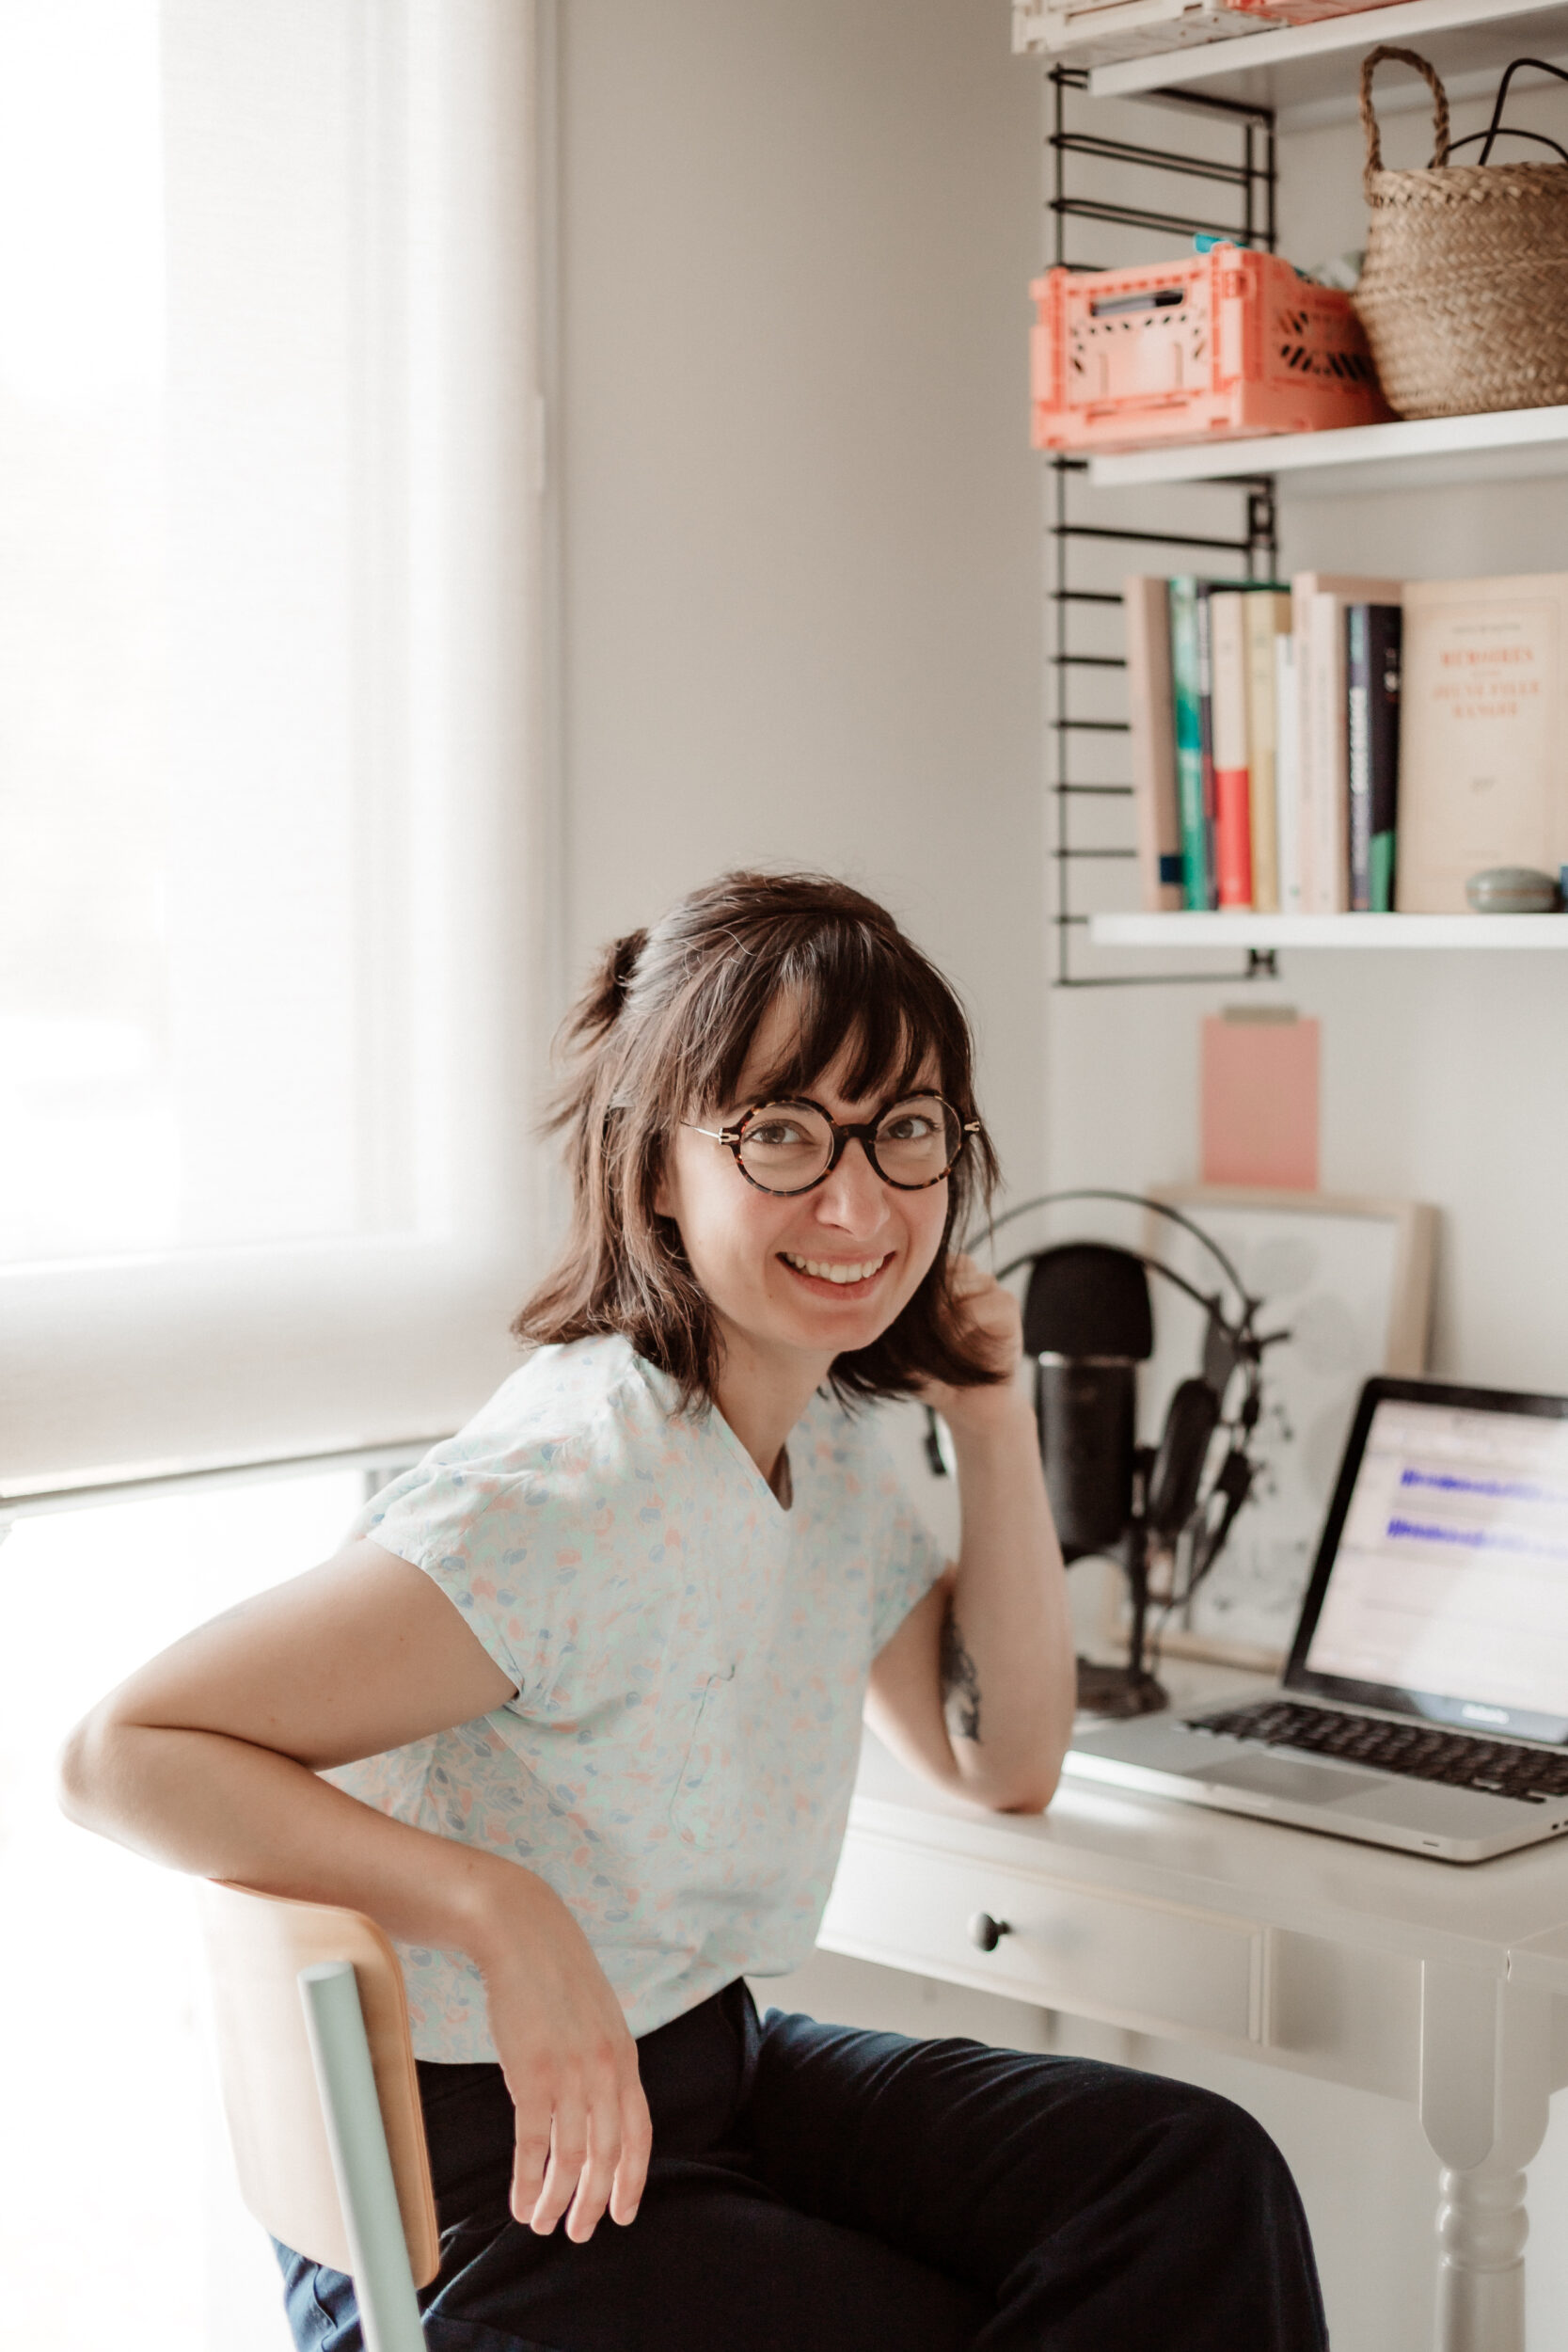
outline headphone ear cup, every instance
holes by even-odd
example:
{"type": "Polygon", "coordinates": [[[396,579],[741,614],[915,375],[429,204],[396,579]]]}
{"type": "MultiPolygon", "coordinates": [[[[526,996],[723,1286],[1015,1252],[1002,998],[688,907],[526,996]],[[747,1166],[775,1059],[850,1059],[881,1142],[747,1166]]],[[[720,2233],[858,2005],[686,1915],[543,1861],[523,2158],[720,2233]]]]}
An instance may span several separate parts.
{"type": "Polygon", "coordinates": [[[1193,1516],[1210,1444],[1220,1418],[1220,1398],[1207,1379],[1194,1377],[1181,1381],[1172,1396],[1149,1479],[1146,1514],[1150,1532],[1167,1541],[1174,1541],[1193,1516]]]}

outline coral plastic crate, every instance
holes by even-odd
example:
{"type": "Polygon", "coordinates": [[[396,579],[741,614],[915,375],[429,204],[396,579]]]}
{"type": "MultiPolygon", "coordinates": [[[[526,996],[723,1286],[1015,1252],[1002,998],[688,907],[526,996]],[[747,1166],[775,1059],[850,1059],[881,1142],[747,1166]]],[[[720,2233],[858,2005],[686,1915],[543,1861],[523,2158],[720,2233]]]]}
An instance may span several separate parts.
{"type": "Polygon", "coordinates": [[[1361,326],[1347,294],[1307,282],[1277,257],[1224,245],[1186,260],[1096,273],[1054,269],[1031,286],[1038,310],[1031,344],[1034,446],[1045,450],[1123,449],[1207,438],[1305,432],[1385,421],[1393,414],[1382,396],[1361,326]]]}

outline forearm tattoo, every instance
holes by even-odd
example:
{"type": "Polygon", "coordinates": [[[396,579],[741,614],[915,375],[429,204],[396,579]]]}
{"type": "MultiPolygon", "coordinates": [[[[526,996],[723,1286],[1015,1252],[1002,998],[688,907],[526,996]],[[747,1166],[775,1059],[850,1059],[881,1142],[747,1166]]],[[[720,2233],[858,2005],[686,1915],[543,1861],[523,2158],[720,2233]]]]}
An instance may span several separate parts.
{"type": "Polygon", "coordinates": [[[943,1716],[950,1734],[973,1741],[980,1740],[980,1699],[978,1675],[974,1662],[965,1648],[949,1595],[943,1613],[940,1644],[939,1671],[943,1716]]]}

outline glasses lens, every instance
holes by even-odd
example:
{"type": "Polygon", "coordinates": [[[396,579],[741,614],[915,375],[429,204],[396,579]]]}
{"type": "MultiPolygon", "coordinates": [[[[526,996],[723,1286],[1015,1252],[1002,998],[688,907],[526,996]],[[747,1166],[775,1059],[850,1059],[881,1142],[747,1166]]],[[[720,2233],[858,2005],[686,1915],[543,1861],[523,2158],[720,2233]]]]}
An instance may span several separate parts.
{"type": "Polygon", "coordinates": [[[797,1103],[760,1106],[747,1120],[738,1153],[747,1174],[761,1187],[784,1194],[812,1185],[827,1168],[832,1156],[832,1136],[825,1119],[810,1107],[797,1103]]]}
{"type": "Polygon", "coordinates": [[[880,1170],[888,1182],[911,1188],[936,1182],[955,1161],[963,1141],[961,1124],[956,1112],[937,1096],[912,1097],[894,1106],[879,1123],[875,1142],[876,1158],[880,1170]]]}

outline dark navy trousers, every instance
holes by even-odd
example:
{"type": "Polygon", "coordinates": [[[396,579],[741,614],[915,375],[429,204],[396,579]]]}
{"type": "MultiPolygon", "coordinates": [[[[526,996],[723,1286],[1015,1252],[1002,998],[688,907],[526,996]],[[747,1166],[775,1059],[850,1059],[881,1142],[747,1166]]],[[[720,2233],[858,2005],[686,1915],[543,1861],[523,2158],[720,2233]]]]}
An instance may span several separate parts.
{"type": "MultiPolygon", "coordinates": [[[[1259,2124],[1223,2098],[1160,2077],[1084,2061],[844,2028],[772,2010],[761,2019],[740,1982],[639,2042],[655,2151],[644,2197],[629,2229],[603,2219],[587,2244],[536,2236],[508,2215],[515,2119],[498,2066],[420,2064],[441,2237],[442,2271],[420,2296],[431,2352],[1325,2352],[1326,2330],[1305,2216],[1286,2164],[1259,2124]]],[[[362,2352],[351,2281],[279,2247],[290,2319],[300,2352],[362,2352]]]]}

